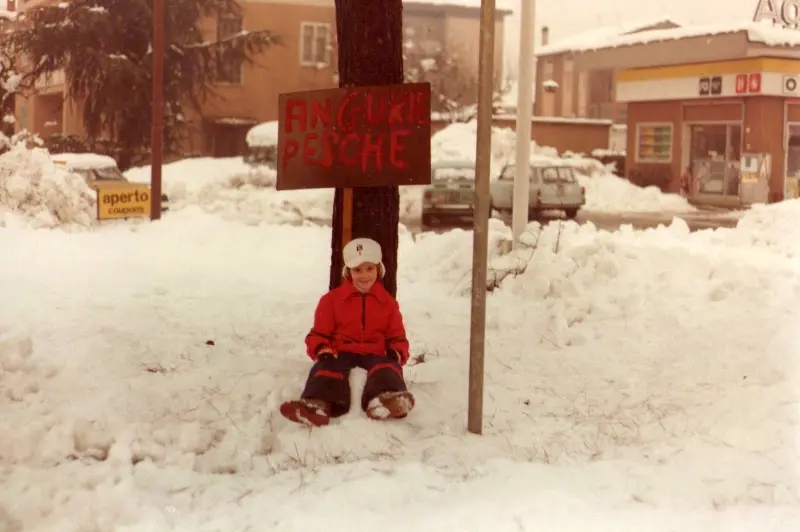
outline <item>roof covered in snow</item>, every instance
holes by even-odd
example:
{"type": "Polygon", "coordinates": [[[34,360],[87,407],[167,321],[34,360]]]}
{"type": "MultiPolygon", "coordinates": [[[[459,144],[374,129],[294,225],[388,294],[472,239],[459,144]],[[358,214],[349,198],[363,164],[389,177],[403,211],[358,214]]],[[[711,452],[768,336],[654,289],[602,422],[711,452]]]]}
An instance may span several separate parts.
{"type": "Polygon", "coordinates": [[[64,166],[71,170],[83,170],[103,168],[110,168],[117,167],[117,163],[112,157],[100,154],[90,153],[60,153],[51,155],[54,163],[64,166]]]}
{"type": "MultiPolygon", "coordinates": [[[[438,6],[444,6],[479,9],[481,6],[481,0],[403,0],[403,4],[408,4],[438,6]]],[[[517,5],[517,2],[513,0],[495,0],[495,4],[496,10],[500,13],[507,14],[513,12],[513,7],[517,5]]]]}
{"type": "Polygon", "coordinates": [[[600,30],[579,35],[542,48],[538,55],[548,55],[565,52],[580,52],[667,41],[689,38],[746,32],[749,41],[774,46],[800,46],[800,30],[773,26],[766,23],[744,22],[742,23],[684,26],[667,29],[649,30],[636,33],[600,30]]]}
{"type": "Polygon", "coordinates": [[[643,33],[649,31],[648,28],[657,27],[682,27],[684,26],[673,17],[663,17],[640,19],[619,24],[603,26],[586,32],[580,33],[541,47],[536,55],[548,55],[565,52],[581,50],[587,43],[605,42],[621,36],[643,33]]]}

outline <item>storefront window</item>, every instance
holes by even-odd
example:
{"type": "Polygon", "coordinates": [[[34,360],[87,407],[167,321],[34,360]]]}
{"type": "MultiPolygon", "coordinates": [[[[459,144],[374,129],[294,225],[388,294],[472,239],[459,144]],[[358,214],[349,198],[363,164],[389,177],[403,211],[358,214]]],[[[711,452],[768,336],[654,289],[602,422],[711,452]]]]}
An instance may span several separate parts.
{"type": "Polygon", "coordinates": [[[655,124],[641,123],[637,125],[637,144],[636,161],[643,163],[670,163],[672,154],[673,132],[672,124],[655,124]]]}
{"type": "Polygon", "coordinates": [[[690,126],[691,157],[691,173],[695,184],[693,190],[701,194],[711,194],[725,196],[739,196],[739,190],[742,130],[739,124],[698,124],[690,126]]]}

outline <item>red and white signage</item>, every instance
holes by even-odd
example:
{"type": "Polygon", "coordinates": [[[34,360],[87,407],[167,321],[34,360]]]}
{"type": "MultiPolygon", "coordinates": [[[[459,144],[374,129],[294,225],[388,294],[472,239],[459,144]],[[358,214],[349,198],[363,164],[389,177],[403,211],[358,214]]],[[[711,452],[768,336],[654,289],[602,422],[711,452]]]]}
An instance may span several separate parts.
{"type": "Polygon", "coordinates": [[[748,92],[753,93],[761,93],[761,73],[754,73],[749,75],[748,80],[748,92]]]}
{"type": "Polygon", "coordinates": [[[735,89],[736,94],[743,94],[747,92],[748,86],[748,76],[745,74],[740,74],[736,76],[735,89]]]}

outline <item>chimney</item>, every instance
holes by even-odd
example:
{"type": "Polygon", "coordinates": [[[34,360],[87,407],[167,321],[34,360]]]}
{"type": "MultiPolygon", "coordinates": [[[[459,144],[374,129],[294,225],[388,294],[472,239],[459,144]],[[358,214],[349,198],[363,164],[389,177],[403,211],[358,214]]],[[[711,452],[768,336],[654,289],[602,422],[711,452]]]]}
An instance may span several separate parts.
{"type": "Polygon", "coordinates": [[[541,45],[546,47],[549,43],[549,27],[547,26],[543,26],[541,30],[541,45]]]}

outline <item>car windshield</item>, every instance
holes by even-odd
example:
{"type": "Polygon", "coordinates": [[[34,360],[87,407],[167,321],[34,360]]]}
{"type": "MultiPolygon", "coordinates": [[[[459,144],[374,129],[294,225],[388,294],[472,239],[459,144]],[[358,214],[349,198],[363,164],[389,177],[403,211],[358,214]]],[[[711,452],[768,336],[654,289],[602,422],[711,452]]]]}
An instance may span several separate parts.
{"type": "Polygon", "coordinates": [[[575,183],[575,178],[572,169],[569,167],[544,167],[540,169],[543,182],[548,183],[575,183]]]}
{"type": "Polygon", "coordinates": [[[475,180],[475,168],[465,167],[467,168],[439,168],[434,170],[433,175],[434,181],[461,180],[475,180]]]}
{"type": "Polygon", "coordinates": [[[107,167],[105,168],[95,168],[91,170],[96,174],[96,179],[101,180],[125,180],[124,175],[120,172],[118,168],[112,167],[107,167]]]}

